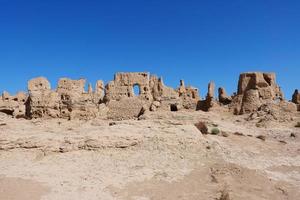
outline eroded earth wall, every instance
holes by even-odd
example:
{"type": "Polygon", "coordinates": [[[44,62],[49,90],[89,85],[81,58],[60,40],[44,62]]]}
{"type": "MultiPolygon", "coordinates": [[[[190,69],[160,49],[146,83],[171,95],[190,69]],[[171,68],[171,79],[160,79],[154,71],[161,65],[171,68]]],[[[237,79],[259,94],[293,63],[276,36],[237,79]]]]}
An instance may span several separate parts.
{"type": "Polygon", "coordinates": [[[180,80],[179,87],[175,89],[165,86],[162,78],[146,72],[138,72],[134,73],[116,73],[113,80],[105,85],[103,81],[98,80],[94,87],[89,83],[86,91],[86,79],[73,80],[68,78],[61,78],[56,89],[52,89],[49,81],[43,77],[34,78],[28,82],[28,93],[20,92],[16,95],[12,97],[8,92],[3,92],[0,102],[0,111],[14,117],[22,117],[30,119],[35,118],[55,118],[78,119],[89,119],[98,117],[108,119],[119,120],[137,118],[146,113],[160,110],[165,111],[178,111],[182,109],[193,111],[200,110],[205,111],[209,111],[215,108],[220,108],[225,109],[236,114],[245,114],[257,111],[265,105],[270,105],[279,107],[287,111],[293,112],[299,110],[300,100],[300,94],[296,89],[291,102],[284,100],[284,96],[279,86],[276,82],[276,75],[272,73],[251,72],[247,73],[242,73],[239,78],[238,89],[234,95],[228,96],[224,88],[220,87],[218,91],[218,100],[215,96],[215,86],[214,82],[210,82],[208,86],[208,91],[205,99],[201,99],[197,88],[190,86],[185,86],[184,80],[180,80]],[[137,93],[134,88],[137,88],[137,93]]]}

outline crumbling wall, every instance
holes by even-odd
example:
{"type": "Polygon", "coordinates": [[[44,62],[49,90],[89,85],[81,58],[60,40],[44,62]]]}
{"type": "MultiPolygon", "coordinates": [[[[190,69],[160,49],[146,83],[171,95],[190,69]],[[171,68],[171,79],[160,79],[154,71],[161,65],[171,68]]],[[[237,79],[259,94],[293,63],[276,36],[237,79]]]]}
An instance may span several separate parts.
{"type": "Polygon", "coordinates": [[[179,97],[179,92],[170,87],[165,86],[165,85],[162,78],[161,77],[159,78],[156,76],[151,76],[150,81],[150,83],[151,93],[155,102],[154,104],[160,104],[159,109],[167,111],[177,111],[181,109],[182,107],[182,103],[180,98],[179,97]]]}
{"type": "Polygon", "coordinates": [[[27,116],[31,118],[51,117],[54,118],[58,117],[61,118],[72,119],[76,118],[83,119],[88,119],[93,118],[97,116],[99,112],[99,106],[103,98],[103,81],[98,81],[96,85],[97,90],[93,93],[91,86],[90,87],[89,92],[85,92],[85,79],[73,80],[67,78],[63,78],[59,80],[57,90],[55,91],[51,90],[50,82],[45,78],[41,77],[30,80],[28,83],[28,87],[29,97],[27,103],[27,116]]]}
{"type": "Polygon", "coordinates": [[[193,87],[190,86],[186,87],[184,81],[182,80],[180,80],[180,85],[178,89],[179,99],[180,97],[181,103],[183,108],[188,109],[196,110],[197,108],[198,101],[200,100],[199,92],[197,88],[193,87]]]}
{"type": "Polygon", "coordinates": [[[114,80],[108,83],[105,88],[105,95],[104,99],[109,109],[108,114],[108,118],[113,119],[128,119],[133,118],[137,118],[142,109],[144,105],[150,106],[150,102],[154,99],[153,98],[150,91],[149,81],[150,83],[150,77],[149,73],[141,72],[135,73],[119,73],[115,74],[114,80]],[[134,88],[136,85],[139,89],[139,94],[134,94],[134,88]]]}
{"type": "Polygon", "coordinates": [[[17,118],[24,118],[26,115],[26,110],[25,103],[27,100],[27,94],[23,92],[18,92],[15,96],[11,96],[8,92],[4,91],[0,99],[0,112],[2,112],[17,118]]]}
{"type": "Polygon", "coordinates": [[[178,90],[165,86],[162,79],[154,75],[150,76],[149,73],[117,73],[113,81],[109,82],[106,86],[105,95],[105,101],[109,109],[108,114],[108,118],[116,118],[116,115],[120,115],[121,119],[135,118],[140,115],[142,110],[149,110],[154,111],[158,110],[177,111],[183,108],[196,110],[197,101],[199,100],[198,89],[191,87],[185,87],[183,81],[182,81],[178,90]],[[140,94],[135,95],[133,89],[136,84],[139,88],[140,94]]]}
{"type": "Polygon", "coordinates": [[[227,95],[225,88],[221,87],[218,89],[218,96],[220,104],[225,105],[227,105],[231,103],[232,101],[232,97],[227,95]]]}
{"type": "Polygon", "coordinates": [[[162,79],[144,72],[139,72],[135,73],[119,73],[115,74],[114,80],[109,82],[105,87],[102,80],[97,81],[94,90],[90,83],[86,92],[85,90],[86,79],[73,80],[66,78],[61,78],[58,82],[57,90],[52,90],[49,82],[46,78],[42,77],[31,79],[28,83],[28,96],[24,93],[19,93],[13,97],[4,92],[0,101],[0,113],[2,111],[12,115],[14,114],[18,115],[22,114],[29,118],[45,118],[88,119],[97,117],[113,119],[126,119],[137,118],[144,113],[148,111],[164,110],[167,111],[177,111],[181,109],[185,109],[196,110],[197,103],[200,99],[197,88],[185,86],[182,80],[178,89],[174,89],[170,87],[165,86],[162,79]],[[134,95],[134,88],[136,85],[139,89],[139,93],[134,95]]]}
{"type": "Polygon", "coordinates": [[[50,82],[45,78],[43,77],[40,77],[32,79],[28,82],[28,87],[29,97],[26,103],[26,115],[31,118],[52,117],[52,118],[59,117],[60,117],[60,99],[57,92],[51,90],[50,82]]]}
{"type": "Polygon", "coordinates": [[[208,111],[210,111],[213,107],[217,107],[219,106],[218,103],[215,98],[215,84],[212,80],[208,85],[208,91],[205,100],[202,100],[198,101],[197,110],[208,111]]]}
{"type": "Polygon", "coordinates": [[[60,114],[62,118],[77,119],[89,119],[94,118],[101,114],[103,114],[99,108],[103,100],[104,94],[103,96],[104,86],[103,81],[99,80],[96,84],[94,92],[91,84],[88,85],[88,92],[85,91],[86,81],[85,79],[74,80],[66,78],[61,78],[58,83],[57,92],[60,97],[60,114]]]}
{"type": "Polygon", "coordinates": [[[298,90],[299,89],[296,89],[292,97],[292,102],[296,104],[297,106],[297,110],[300,111],[300,94],[298,90]]]}
{"type": "Polygon", "coordinates": [[[21,92],[14,96],[12,96],[5,91],[0,99],[0,112],[4,112],[15,117],[20,117],[37,118],[46,117],[74,119],[89,119],[97,117],[113,119],[126,119],[137,118],[149,111],[155,111],[159,110],[170,111],[177,111],[181,109],[209,111],[213,109],[225,109],[234,110],[235,114],[251,113],[260,109],[266,105],[273,109],[277,106],[269,106],[275,104],[285,112],[288,110],[292,112],[296,109],[296,105],[300,106],[300,94],[296,89],[291,102],[284,101],[283,94],[276,82],[276,77],[274,73],[267,73],[253,72],[240,74],[237,93],[232,96],[228,96],[224,88],[219,88],[218,93],[219,95],[218,102],[214,95],[215,91],[215,84],[211,81],[208,86],[208,91],[204,100],[200,99],[199,93],[198,89],[190,86],[186,87],[182,79],[179,86],[177,89],[165,86],[163,79],[145,72],[138,72],[136,73],[119,73],[115,74],[114,80],[109,82],[105,87],[102,80],[97,81],[94,90],[91,84],[87,85],[89,90],[85,91],[86,79],[73,80],[66,78],[59,79],[57,90],[52,90],[49,82],[45,77],[40,77],[33,79],[28,82],[28,95],[21,92]],[[134,88],[136,85],[139,89],[139,93],[134,95],[134,88]]]}
{"type": "Polygon", "coordinates": [[[234,98],[232,107],[234,108],[236,114],[250,113],[257,110],[261,106],[264,104],[275,103],[279,103],[280,101],[284,101],[284,97],[282,92],[280,88],[276,82],[276,74],[272,73],[248,72],[250,73],[242,73],[240,76],[238,86],[238,90],[237,94],[234,98]]]}
{"type": "Polygon", "coordinates": [[[125,97],[137,97],[140,99],[149,101],[153,99],[152,98],[150,91],[149,82],[149,73],[145,73],[143,72],[141,73],[119,73],[115,74],[115,76],[114,80],[110,82],[106,85],[105,96],[106,101],[115,100],[119,100],[125,97]],[[138,85],[140,93],[136,96],[134,93],[134,87],[138,85]]]}

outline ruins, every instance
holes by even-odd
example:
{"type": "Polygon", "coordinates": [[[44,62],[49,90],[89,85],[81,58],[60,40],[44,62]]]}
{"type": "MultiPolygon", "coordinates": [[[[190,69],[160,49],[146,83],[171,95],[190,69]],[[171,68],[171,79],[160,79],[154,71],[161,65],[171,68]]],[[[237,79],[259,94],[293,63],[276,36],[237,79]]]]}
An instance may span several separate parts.
{"type": "Polygon", "coordinates": [[[300,111],[300,94],[298,90],[299,89],[296,89],[292,97],[292,102],[296,104],[297,106],[297,110],[300,111]]]}
{"type": "Polygon", "coordinates": [[[87,85],[89,90],[85,91],[86,79],[72,80],[67,78],[63,78],[58,81],[58,85],[56,89],[52,89],[48,80],[43,77],[34,78],[28,82],[28,93],[20,92],[16,95],[12,97],[8,92],[3,92],[0,102],[0,111],[17,118],[54,118],[77,119],[90,119],[98,117],[105,119],[119,120],[137,118],[147,112],[153,112],[158,110],[171,111],[177,111],[184,109],[194,111],[200,110],[209,112],[211,108],[226,106],[229,112],[234,112],[234,114],[244,114],[256,111],[266,104],[273,104],[292,112],[300,110],[300,94],[296,89],[291,102],[286,101],[280,87],[276,84],[276,77],[274,73],[262,73],[258,72],[246,73],[242,73],[239,78],[237,93],[229,97],[224,88],[220,87],[218,90],[218,100],[215,96],[215,86],[214,82],[210,82],[208,86],[208,91],[205,99],[201,99],[197,88],[190,86],[186,87],[184,81],[180,80],[179,88],[175,89],[165,86],[162,78],[150,74],[145,72],[138,72],[136,73],[116,73],[113,80],[105,85],[103,81],[99,80],[93,89],[91,84],[87,85]],[[137,87],[139,92],[135,95],[134,88],[137,87]]]}

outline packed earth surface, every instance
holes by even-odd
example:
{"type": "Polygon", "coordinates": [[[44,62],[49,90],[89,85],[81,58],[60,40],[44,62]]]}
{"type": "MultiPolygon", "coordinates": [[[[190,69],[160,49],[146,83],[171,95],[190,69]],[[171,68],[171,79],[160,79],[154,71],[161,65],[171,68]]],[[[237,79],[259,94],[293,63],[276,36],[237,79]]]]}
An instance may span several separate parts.
{"type": "Polygon", "coordinates": [[[62,119],[42,120],[35,120],[15,119],[1,114],[0,129],[0,199],[21,199],[28,200],[41,199],[45,200],[68,199],[84,199],[88,200],[105,199],[130,199],[135,200],[158,199],[246,199],[260,200],[267,199],[298,199],[300,195],[300,129],[295,126],[296,121],[300,119],[300,114],[294,116],[292,121],[283,123],[271,122],[264,127],[257,127],[253,121],[249,121],[243,116],[238,116],[217,112],[179,112],[154,112],[144,120],[106,121],[108,120],[70,121],[62,119]],[[200,121],[205,122],[209,130],[220,129],[220,134],[202,134],[194,124],[200,121]]]}

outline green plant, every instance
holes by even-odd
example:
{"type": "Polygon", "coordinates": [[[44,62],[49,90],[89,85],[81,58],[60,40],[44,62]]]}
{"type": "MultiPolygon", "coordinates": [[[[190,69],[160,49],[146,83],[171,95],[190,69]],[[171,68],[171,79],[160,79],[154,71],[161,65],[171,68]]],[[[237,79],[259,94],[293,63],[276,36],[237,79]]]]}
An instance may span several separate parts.
{"type": "Polygon", "coordinates": [[[217,128],[213,128],[211,131],[211,134],[216,135],[218,135],[220,132],[221,131],[217,128]]]}

